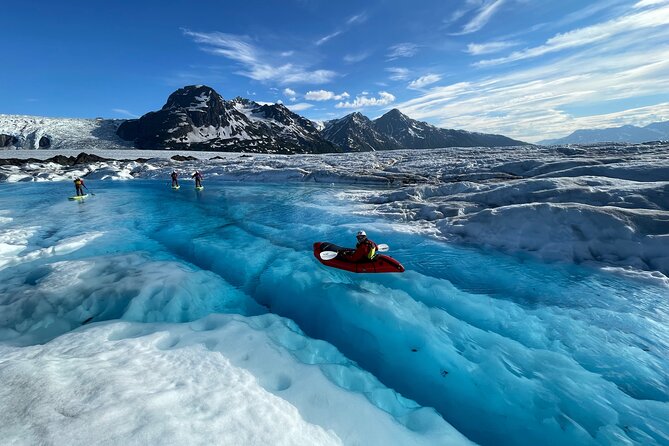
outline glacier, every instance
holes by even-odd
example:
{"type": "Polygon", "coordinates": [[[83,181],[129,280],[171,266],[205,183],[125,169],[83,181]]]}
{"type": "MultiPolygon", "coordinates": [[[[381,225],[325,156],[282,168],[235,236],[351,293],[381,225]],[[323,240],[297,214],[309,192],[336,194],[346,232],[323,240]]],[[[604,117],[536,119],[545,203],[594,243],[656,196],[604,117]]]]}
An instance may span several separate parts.
{"type": "MultiPolygon", "coordinates": [[[[669,320],[667,244],[669,237],[669,163],[664,145],[493,149],[481,152],[459,149],[381,152],[372,154],[283,156],[191,153],[200,160],[175,161],[162,152],[95,151],[109,161],[70,166],[40,162],[0,168],[0,389],[0,435],[11,443],[126,444],[166,443],[307,444],[476,444],[548,445],[669,444],[669,320]],[[365,229],[376,243],[387,243],[408,271],[398,275],[357,275],[324,267],[312,256],[311,243],[321,240],[351,245],[357,229],[365,229]],[[93,195],[81,203],[69,202],[72,175],[82,175],[93,195]],[[205,190],[196,193],[187,177],[197,167],[204,175],[205,190]],[[169,172],[176,167],[184,176],[179,192],[169,189],[169,172]]],[[[50,151],[11,151],[11,157],[47,157],[50,151]]]]}

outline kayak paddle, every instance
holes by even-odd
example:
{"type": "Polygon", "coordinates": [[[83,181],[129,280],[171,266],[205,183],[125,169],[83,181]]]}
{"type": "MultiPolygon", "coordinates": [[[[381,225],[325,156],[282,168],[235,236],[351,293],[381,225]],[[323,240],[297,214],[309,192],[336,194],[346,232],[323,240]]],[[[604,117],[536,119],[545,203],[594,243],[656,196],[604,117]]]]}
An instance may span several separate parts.
{"type": "MultiPolygon", "coordinates": [[[[334,251],[322,251],[319,255],[321,259],[326,260],[331,260],[338,256],[338,252],[334,251]]],[[[381,244],[377,245],[377,251],[380,252],[387,252],[389,249],[389,245],[385,244],[381,244]]]]}

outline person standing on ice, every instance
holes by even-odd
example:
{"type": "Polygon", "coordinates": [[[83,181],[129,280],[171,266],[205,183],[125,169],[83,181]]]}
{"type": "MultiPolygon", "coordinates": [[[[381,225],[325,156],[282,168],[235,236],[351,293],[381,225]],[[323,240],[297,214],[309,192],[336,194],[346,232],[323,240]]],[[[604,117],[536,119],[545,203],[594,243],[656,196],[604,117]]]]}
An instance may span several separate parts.
{"type": "Polygon", "coordinates": [[[356,235],[357,242],[355,251],[349,250],[344,252],[344,254],[350,262],[364,262],[373,260],[376,257],[378,248],[377,244],[371,240],[367,238],[367,233],[363,230],[359,230],[356,235]]]}
{"type": "Polygon", "coordinates": [[[80,177],[76,177],[74,181],[75,188],[76,192],[76,196],[81,196],[85,195],[83,189],[85,187],[84,182],[80,177]]]}
{"type": "Polygon", "coordinates": [[[202,174],[197,170],[196,170],[194,174],[192,176],[195,180],[195,187],[202,187],[201,181],[203,178],[202,174]]]}
{"type": "Polygon", "coordinates": [[[179,186],[178,181],[178,174],[175,169],[171,174],[172,183],[172,187],[177,187],[179,186]]]}

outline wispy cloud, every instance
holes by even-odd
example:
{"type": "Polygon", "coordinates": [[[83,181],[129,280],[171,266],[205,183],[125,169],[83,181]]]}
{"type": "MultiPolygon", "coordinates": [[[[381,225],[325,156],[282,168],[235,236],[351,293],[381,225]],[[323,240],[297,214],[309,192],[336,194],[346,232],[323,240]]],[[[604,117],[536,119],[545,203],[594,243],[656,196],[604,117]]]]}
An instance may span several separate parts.
{"type": "Polygon", "coordinates": [[[302,111],[313,107],[313,104],[307,103],[298,103],[294,104],[287,104],[286,107],[293,111],[297,112],[298,111],[302,111]]]}
{"type": "Polygon", "coordinates": [[[320,101],[331,100],[340,100],[348,98],[350,95],[346,92],[339,94],[335,94],[333,91],[319,90],[317,91],[308,91],[305,95],[305,99],[310,100],[320,101]]]}
{"type": "Polygon", "coordinates": [[[476,7],[475,2],[471,0],[467,0],[464,5],[456,10],[450,14],[450,16],[443,21],[446,26],[450,25],[455,22],[459,20],[467,14],[468,12],[476,7]]]}
{"type": "MultiPolygon", "coordinates": [[[[644,126],[650,122],[669,119],[669,106],[666,99],[669,86],[669,26],[659,26],[652,28],[643,27],[615,34],[604,40],[596,40],[592,44],[579,47],[579,51],[557,59],[539,60],[531,66],[521,66],[493,77],[489,76],[449,85],[430,88],[418,97],[395,105],[414,118],[431,120],[435,124],[447,127],[502,134],[526,141],[533,141],[564,136],[579,128],[608,127],[631,123],[644,126]],[[646,106],[625,109],[624,105],[632,98],[642,98],[646,106]]],[[[646,17],[660,21],[664,19],[654,15],[646,17]]]]}
{"type": "Polygon", "coordinates": [[[349,30],[352,26],[364,23],[367,19],[367,15],[366,12],[363,12],[352,16],[346,20],[345,24],[335,31],[317,40],[315,43],[316,46],[319,46],[340,35],[349,30]]]}
{"type": "Polygon", "coordinates": [[[651,28],[669,24],[669,5],[661,8],[648,10],[624,16],[605,22],[559,34],[549,39],[542,45],[514,52],[508,56],[494,59],[482,60],[474,65],[481,67],[495,65],[542,56],[548,53],[579,47],[610,39],[617,35],[630,33],[636,30],[651,28]]]}
{"type": "Polygon", "coordinates": [[[272,62],[270,55],[254,46],[247,37],[217,32],[211,33],[200,33],[184,29],[183,33],[198,43],[203,45],[203,50],[215,55],[218,55],[237,62],[243,69],[235,73],[259,81],[270,81],[282,84],[320,84],[329,82],[338,75],[335,71],[321,69],[310,70],[303,66],[286,63],[277,64],[272,62]]]}
{"type": "Polygon", "coordinates": [[[368,17],[366,12],[363,12],[352,16],[348,19],[346,23],[349,25],[358,24],[363,24],[361,23],[367,22],[366,21],[368,17]]]}
{"type": "Polygon", "coordinates": [[[381,90],[378,94],[378,97],[370,97],[365,94],[358,96],[357,95],[354,101],[340,102],[335,105],[336,108],[348,108],[357,109],[366,107],[379,106],[384,106],[389,104],[395,101],[395,96],[389,93],[381,90]]]}
{"type": "Polygon", "coordinates": [[[638,9],[661,4],[664,4],[668,2],[668,0],[642,0],[638,2],[634,5],[634,9],[638,9]]]}
{"type": "Polygon", "coordinates": [[[388,48],[388,55],[387,53],[388,60],[392,60],[396,59],[400,57],[410,57],[414,56],[417,52],[419,47],[415,43],[403,42],[392,46],[388,48]]]}
{"type": "Polygon", "coordinates": [[[348,63],[356,63],[366,59],[370,56],[370,52],[360,52],[362,53],[352,54],[346,54],[343,58],[344,61],[348,63]]]}
{"type": "Polygon", "coordinates": [[[316,45],[319,46],[337,36],[343,33],[341,32],[343,31],[336,31],[332,33],[323,37],[315,42],[316,45]]]}
{"type": "Polygon", "coordinates": [[[441,75],[437,74],[427,74],[416,79],[410,82],[407,88],[412,89],[422,89],[427,86],[437,82],[441,80],[441,75]]]}
{"type": "Polygon", "coordinates": [[[583,2],[586,6],[570,13],[559,19],[551,21],[550,26],[560,28],[565,27],[573,23],[581,21],[594,15],[613,10],[614,7],[623,3],[629,3],[629,0],[600,0],[593,2],[583,2]]]}
{"type": "Polygon", "coordinates": [[[477,11],[475,16],[466,24],[464,26],[460,32],[453,34],[457,35],[461,35],[473,33],[480,30],[486,25],[505,2],[507,0],[492,0],[483,4],[477,11]]]}
{"type": "Polygon", "coordinates": [[[492,42],[482,43],[478,44],[476,43],[472,43],[468,44],[466,52],[472,55],[478,55],[489,54],[499,52],[512,47],[519,45],[519,42],[515,41],[494,41],[492,42]]]}
{"type": "Polygon", "coordinates": [[[391,80],[398,81],[405,80],[409,78],[410,70],[406,68],[400,67],[389,67],[384,70],[390,73],[389,79],[391,80]]]}
{"type": "Polygon", "coordinates": [[[133,118],[139,118],[139,116],[125,109],[115,108],[111,110],[115,113],[133,118]]]}

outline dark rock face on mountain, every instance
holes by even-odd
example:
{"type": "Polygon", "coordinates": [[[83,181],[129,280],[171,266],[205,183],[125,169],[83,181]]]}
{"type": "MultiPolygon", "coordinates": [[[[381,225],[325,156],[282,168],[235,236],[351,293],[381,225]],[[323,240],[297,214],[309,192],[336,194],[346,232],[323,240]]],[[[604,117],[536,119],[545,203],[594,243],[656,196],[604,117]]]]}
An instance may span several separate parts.
{"type": "Polygon", "coordinates": [[[292,112],[281,104],[261,105],[249,100],[238,98],[227,102],[216,92],[208,86],[187,86],[172,93],[161,110],[148,113],[136,120],[128,120],[120,126],[117,133],[124,140],[133,141],[138,148],[163,149],[239,151],[274,153],[320,153],[341,151],[338,147],[322,138],[313,123],[292,112]]]}
{"type": "Polygon", "coordinates": [[[470,132],[462,130],[445,129],[436,127],[421,121],[414,120],[403,114],[395,108],[373,121],[374,129],[385,136],[394,140],[402,148],[424,148],[463,147],[498,147],[524,145],[527,144],[501,135],[470,132]]]}
{"type": "Polygon", "coordinates": [[[0,134],[0,147],[3,147],[2,148],[11,146],[17,143],[18,139],[13,135],[0,134]]]}
{"type": "Polygon", "coordinates": [[[573,133],[563,138],[553,139],[540,141],[540,144],[548,145],[557,144],[587,144],[608,142],[639,143],[650,141],[663,140],[669,140],[669,121],[651,123],[644,127],[640,127],[629,125],[618,127],[599,129],[583,129],[574,131],[573,133]]]}
{"type": "Polygon", "coordinates": [[[360,113],[356,112],[339,119],[327,121],[321,133],[327,140],[343,148],[348,152],[357,152],[381,150],[396,149],[401,147],[397,141],[377,131],[374,126],[372,121],[360,113]]]}

